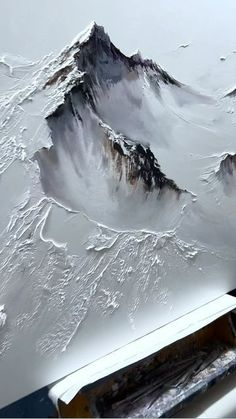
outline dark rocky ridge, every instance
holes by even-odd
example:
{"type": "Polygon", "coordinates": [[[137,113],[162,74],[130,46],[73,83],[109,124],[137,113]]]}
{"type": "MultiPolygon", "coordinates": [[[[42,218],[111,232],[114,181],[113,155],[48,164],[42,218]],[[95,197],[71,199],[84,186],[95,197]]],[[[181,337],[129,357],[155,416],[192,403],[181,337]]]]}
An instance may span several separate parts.
{"type": "Polygon", "coordinates": [[[136,70],[140,67],[155,72],[157,82],[161,81],[167,84],[171,84],[180,87],[181,85],[178,81],[171,77],[167,72],[162,69],[154,62],[148,59],[143,60],[139,54],[136,54],[130,57],[125,56],[110,40],[109,36],[105,32],[103,27],[94,24],[92,32],[88,40],[80,45],[79,51],[75,53],[74,57],[75,59],[77,68],[82,72],[88,72],[93,79],[94,76],[94,82],[101,81],[102,76],[105,80],[106,77],[115,82],[119,80],[121,75],[116,70],[116,75],[111,73],[112,68],[107,68],[111,61],[117,65],[120,61],[125,65],[128,71],[136,70]]]}
{"type": "MultiPolygon", "coordinates": [[[[129,57],[125,55],[111,42],[109,37],[102,26],[100,26],[94,23],[90,34],[87,39],[81,42],[78,41],[65,52],[63,52],[59,60],[60,65],[66,62],[67,57],[71,51],[74,58],[75,64],[79,71],[84,72],[90,75],[94,82],[101,81],[100,75],[106,78],[106,66],[112,61],[117,65],[119,61],[126,66],[128,71],[137,70],[141,68],[154,72],[156,81],[181,87],[182,84],[172,77],[163,69],[150,59],[143,59],[139,54],[135,54],[129,57]]],[[[71,65],[66,65],[60,69],[45,83],[45,87],[50,86],[58,81],[63,81],[68,74],[72,69],[71,65]]],[[[120,75],[111,74],[111,67],[107,73],[107,77],[114,82],[120,80],[120,75]]]]}
{"type": "Polygon", "coordinates": [[[149,147],[135,142],[125,137],[113,140],[106,137],[108,146],[112,157],[116,164],[116,169],[120,176],[120,181],[125,172],[126,179],[132,186],[139,180],[143,181],[144,190],[147,192],[151,192],[155,189],[159,189],[161,191],[165,188],[171,189],[178,193],[184,192],[175,184],[173,180],[167,178],[165,174],[161,170],[157,160],[149,147]]]}

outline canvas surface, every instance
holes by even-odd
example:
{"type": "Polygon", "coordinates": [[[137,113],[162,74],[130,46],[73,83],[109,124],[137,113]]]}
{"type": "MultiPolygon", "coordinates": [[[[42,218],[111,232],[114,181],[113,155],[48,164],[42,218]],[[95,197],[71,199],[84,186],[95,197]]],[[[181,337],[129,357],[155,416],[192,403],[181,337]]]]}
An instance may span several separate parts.
{"type": "MultiPolygon", "coordinates": [[[[58,24],[63,32],[62,17],[64,10],[71,16],[74,35],[82,29],[81,23],[86,16],[87,22],[100,17],[98,24],[92,23],[68,45],[69,29],[65,24],[65,38],[57,38],[52,30],[48,36],[48,43],[34,49],[42,38],[42,30],[38,31],[36,10],[31,8],[36,26],[29,22],[33,35],[29,41],[31,49],[25,43],[27,28],[23,29],[17,42],[15,28],[21,26],[21,16],[27,17],[27,2],[22,4],[24,15],[13,15],[14,25],[7,28],[9,35],[0,63],[0,122],[1,126],[0,151],[0,290],[0,361],[1,407],[78,369],[235,288],[236,245],[235,224],[235,179],[236,157],[235,92],[236,56],[231,38],[226,30],[217,39],[217,26],[220,22],[225,29],[235,7],[231,1],[223,11],[220,2],[214,2],[217,11],[213,22],[207,25],[211,1],[203,14],[198,2],[189,2],[187,9],[181,1],[175,12],[181,21],[173,17],[169,2],[154,2],[143,16],[141,9],[135,11],[130,26],[126,25],[120,31],[113,11],[104,0],[102,22],[100,9],[83,6],[79,23],[75,18],[72,7],[61,2],[58,24]],[[150,52],[148,58],[139,52],[132,54],[135,44],[150,52]],[[162,24],[150,27],[149,22],[161,20],[162,24]],[[204,44],[203,31],[209,42],[204,44]]],[[[49,10],[41,25],[47,33],[53,11],[49,10]]],[[[116,16],[132,16],[132,10],[128,8],[127,15],[119,9],[116,16]]],[[[9,18],[10,9],[2,4],[3,13],[9,18]]]]}

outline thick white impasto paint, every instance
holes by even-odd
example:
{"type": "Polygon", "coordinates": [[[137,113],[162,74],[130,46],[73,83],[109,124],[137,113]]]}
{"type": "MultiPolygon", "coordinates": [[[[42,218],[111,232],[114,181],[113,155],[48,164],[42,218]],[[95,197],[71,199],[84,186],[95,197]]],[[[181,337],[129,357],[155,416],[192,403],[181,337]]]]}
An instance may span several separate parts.
{"type": "MultiPolygon", "coordinates": [[[[0,149],[0,235],[0,359],[1,407],[90,363],[99,358],[235,288],[236,248],[234,215],[235,203],[235,164],[236,142],[234,85],[235,75],[234,53],[221,61],[217,46],[214,51],[215,68],[211,50],[211,70],[204,64],[196,77],[194,60],[189,68],[195,76],[186,79],[186,55],[181,62],[181,56],[191,50],[202,63],[208,47],[194,48],[193,40],[179,37],[175,50],[168,53],[175,80],[152,62],[143,59],[139,53],[128,58],[115,49],[104,29],[92,23],[84,32],[58,54],[50,55],[50,49],[43,49],[36,62],[14,56],[12,48],[1,56],[0,69],[0,122],[1,126],[0,149]],[[201,85],[200,74],[206,76],[201,85]]],[[[232,42],[226,37],[222,43],[232,51],[232,42]]],[[[167,1],[166,20],[169,12],[167,1]]]]}

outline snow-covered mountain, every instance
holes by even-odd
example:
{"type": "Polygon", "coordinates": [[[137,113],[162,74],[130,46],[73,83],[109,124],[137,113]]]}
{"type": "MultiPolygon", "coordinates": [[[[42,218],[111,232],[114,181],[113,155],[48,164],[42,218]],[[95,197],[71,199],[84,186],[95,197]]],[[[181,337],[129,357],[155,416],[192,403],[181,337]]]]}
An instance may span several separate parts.
{"type": "MultiPolygon", "coordinates": [[[[139,53],[126,58],[112,43],[103,28],[94,23],[60,58],[61,66],[46,82],[44,88],[51,89],[65,82],[76,69],[79,73],[65,94],[64,103],[57,107],[47,118],[53,145],[49,150],[45,148],[35,154],[40,166],[42,183],[46,193],[73,210],[81,210],[93,219],[114,228],[153,228],[159,230],[173,228],[177,222],[183,207],[191,198],[183,182],[178,184],[172,174],[166,173],[165,166],[160,163],[159,155],[172,147],[171,131],[180,122],[170,106],[182,107],[184,103],[208,103],[209,99],[194,92],[174,79],[151,60],[144,60],[139,53]]],[[[174,152],[171,158],[171,166],[175,166],[174,152]]]]}

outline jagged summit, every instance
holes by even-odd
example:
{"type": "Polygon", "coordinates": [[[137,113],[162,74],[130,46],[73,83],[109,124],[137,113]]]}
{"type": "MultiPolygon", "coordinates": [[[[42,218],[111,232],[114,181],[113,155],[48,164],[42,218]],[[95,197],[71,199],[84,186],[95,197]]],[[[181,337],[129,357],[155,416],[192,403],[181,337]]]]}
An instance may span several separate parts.
{"type": "MultiPolygon", "coordinates": [[[[58,57],[55,58],[49,65],[51,70],[49,73],[48,79],[45,83],[44,88],[54,85],[56,83],[64,82],[71,73],[76,70],[76,68],[82,72],[86,71],[82,64],[80,67],[80,58],[84,57],[84,55],[87,55],[88,61],[91,54],[95,53],[97,55],[96,49],[96,45],[102,44],[105,49],[109,50],[111,42],[109,36],[105,31],[103,26],[99,26],[93,21],[81,32],[75,37],[71,43],[62,50],[58,57]]],[[[83,61],[87,62],[86,57],[83,61]]]]}
{"type": "Polygon", "coordinates": [[[139,61],[143,60],[141,52],[138,48],[134,53],[130,58],[131,58],[135,61],[139,62],[139,61]]]}
{"type": "Polygon", "coordinates": [[[53,71],[45,84],[46,87],[59,81],[64,81],[69,74],[76,69],[81,73],[85,73],[90,76],[86,79],[91,79],[93,83],[103,83],[108,81],[114,83],[118,82],[124,76],[124,71],[129,72],[134,71],[135,73],[145,71],[151,79],[157,83],[162,82],[166,84],[171,84],[179,87],[183,86],[158,65],[150,59],[143,59],[139,50],[134,54],[130,56],[126,56],[113,44],[104,28],[93,21],[87,28],[76,37],[70,45],[63,50],[58,58],[54,62],[53,71]]]}
{"type": "MultiPolygon", "coordinates": [[[[172,84],[180,87],[182,83],[180,83],[172,77],[158,65],[150,59],[143,59],[143,58],[139,49],[134,54],[129,57],[123,54],[111,41],[103,26],[99,26],[96,22],[92,22],[85,30],[84,32],[80,34],[74,46],[79,48],[78,52],[74,56],[76,60],[77,66],[80,71],[88,71],[88,67],[91,72],[91,64],[93,67],[93,72],[98,64],[105,66],[106,65],[121,62],[130,70],[134,70],[141,67],[156,73],[156,76],[162,81],[167,84],[172,84]]],[[[111,66],[110,69],[112,71],[111,66]]]]}
{"type": "Polygon", "coordinates": [[[110,39],[103,26],[98,25],[95,21],[92,21],[85,29],[84,31],[80,32],[71,44],[72,47],[78,46],[88,42],[94,38],[109,42],[107,43],[110,43],[110,39]]]}

